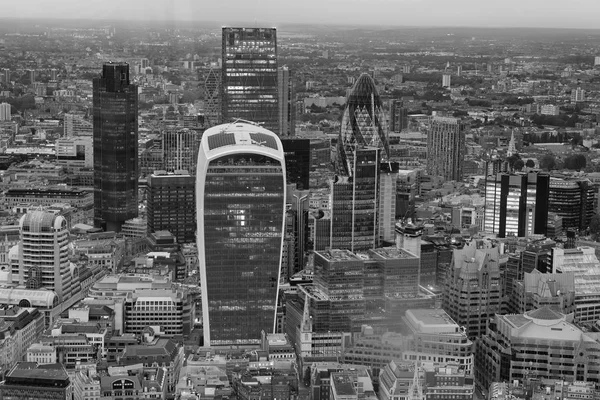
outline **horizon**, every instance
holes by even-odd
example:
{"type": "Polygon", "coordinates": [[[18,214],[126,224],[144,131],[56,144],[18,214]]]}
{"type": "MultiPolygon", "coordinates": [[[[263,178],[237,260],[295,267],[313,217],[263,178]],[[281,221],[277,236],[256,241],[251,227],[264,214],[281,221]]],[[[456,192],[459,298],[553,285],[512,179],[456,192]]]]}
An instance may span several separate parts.
{"type": "Polygon", "coordinates": [[[476,0],[456,0],[450,3],[443,0],[371,0],[367,6],[363,0],[327,0],[325,5],[317,0],[305,0],[301,3],[288,0],[258,0],[252,4],[243,0],[230,0],[226,6],[214,3],[200,4],[190,0],[172,0],[167,4],[157,1],[131,0],[125,3],[114,0],[87,0],[84,8],[76,0],[56,0],[50,8],[45,0],[30,0],[25,8],[9,7],[4,10],[2,19],[30,21],[42,19],[46,21],[103,21],[126,22],[200,23],[221,26],[233,26],[233,21],[248,26],[272,26],[295,25],[394,28],[481,28],[504,29],[526,28],[537,29],[600,30],[595,17],[600,14],[600,3],[593,0],[573,0],[567,4],[556,0],[530,0],[523,2],[516,0],[506,0],[500,4],[488,4],[484,7],[476,0]]]}

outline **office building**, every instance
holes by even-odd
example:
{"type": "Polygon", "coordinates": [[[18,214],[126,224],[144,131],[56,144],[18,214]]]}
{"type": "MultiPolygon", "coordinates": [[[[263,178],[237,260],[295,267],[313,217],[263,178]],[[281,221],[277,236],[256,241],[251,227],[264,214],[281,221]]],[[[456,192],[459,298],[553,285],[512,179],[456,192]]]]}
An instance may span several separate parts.
{"type": "Polygon", "coordinates": [[[157,171],[147,178],[147,232],[168,231],[175,236],[180,244],[196,242],[196,235],[195,178],[185,171],[177,171],[173,173],[167,173],[163,171],[157,171]]]}
{"type": "Polygon", "coordinates": [[[19,362],[6,374],[4,381],[0,383],[0,398],[5,399],[25,399],[48,400],[71,400],[73,395],[73,387],[66,370],[61,364],[38,365],[37,363],[19,362]]]}
{"type": "Polygon", "coordinates": [[[27,69],[29,70],[26,70],[28,79],[30,84],[34,84],[36,80],[36,70],[31,69],[27,69]]]}
{"type": "Polygon", "coordinates": [[[309,229],[308,225],[309,217],[309,190],[297,190],[293,185],[288,185],[287,196],[286,202],[288,206],[286,222],[286,232],[289,232],[292,240],[291,253],[288,257],[287,279],[288,278],[305,268],[308,247],[309,229]]]}
{"type": "Polygon", "coordinates": [[[291,72],[287,66],[278,67],[278,96],[279,118],[279,128],[278,133],[281,138],[288,137],[293,137],[295,134],[295,95],[293,78],[291,72]]]}
{"type": "Polygon", "coordinates": [[[70,138],[74,136],[93,136],[93,123],[92,123],[85,119],[82,116],[69,113],[65,113],[64,116],[64,134],[65,138],[70,138]]]}
{"type": "MultiPolygon", "coordinates": [[[[20,222],[21,239],[18,250],[18,269],[13,271],[13,281],[30,289],[39,289],[44,288],[55,292],[61,301],[68,300],[75,290],[71,269],[69,243],[70,245],[69,233],[66,218],[44,211],[32,211],[21,217],[20,222]],[[43,247],[46,251],[39,251],[43,247]]],[[[24,307],[31,307],[31,304],[23,304],[24,307]]]]}
{"type": "Polygon", "coordinates": [[[5,102],[1,103],[0,104],[0,122],[6,121],[10,121],[11,119],[11,105],[8,103],[3,103],[5,102]]]}
{"type": "Polygon", "coordinates": [[[11,73],[10,69],[6,68],[3,71],[4,82],[7,84],[10,84],[11,82],[11,73]]]}
{"type": "Polygon", "coordinates": [[[372,77],[364,72],[356,82],[349,93],[344,111],[338,144],[337,167],[339,173],[346,176],[354,176],[354,154],[357,147],[371,147],[382,150],[378,157],[389,157],[388,129],[382,102],[372,77]]]}
{"type": "Polygon", "coordinates": [[[476,357],[475,379],[480,387],[487,390],[493,382],[512,382],[516,380],[523,382],[547,380],[591,381],[596,383],[600,377],[600,344],[594,335],[584,332],[570,322],[569,317],[548,307],[544,307],[523,314],[493,315],[487,331],[478,342],[476,357]]]}
{"type": "Polygon", "coordinates": [[[272,132],[279,132],[279,124],[277,52],[276,28],[240,28],[224,27],[222,31],[222,66],[221,89],[222,123],[228,123],[238,119],[255,122],[272,132]]]}
{"type": "Polygon", "coordinates": [[[579,323],[594,323],[600,319],[600,262],[595,254],[595,250],[591,247],[563,248],[556,247],[552,249],[551,257],[552,261],[552,268],[551,272],[555,274],[573,274],[575,297],[574,301],[575,305],[575,321],[579,323]]]}
{"type": "Polygon", "coordinates": [[[378,238],[378,185],[380,170],[380,153],[378,148],[362,148],[354,147],[350,167],[354,172],[352,177],[341,175],[336,177],[331,183],[331,213],[330,248],[337,249],[347,249],[353,251],[375,249],[378,238]]]}
{"type": "Polygon", "coordinates": [[[125,221],[138,215],[138,101],[137,86],[130,83],[129,76],[129,65],[124,63],[105,63],[101,77],[93,79],[93,86],[94,188],[94,225],[108,231],[120,231],[122,225],[125,221]]]}
{"type": "Polygon", "coordinates": [[[463,167],[465,152],[465,126],[459,119],[446,117],[432,117],[427,134],[427,174],[434,176],[441,176],[444,180],[459,181],[463,179],[463,167]]]}
{"type": "Polygon", "coordinates": [[[395,239],[396,209],[397,191],[399,164],[394,162],[383,162],[380,166],[378,192],[378,233],[377,244],[388,243],[393,243],[395,239]]]}
{"type": "Polygon", "coordinates": [[[183,129],[169,129],[163,132],[162,143],[162,156],[164,164],[164,168],[167,172],[171,172],[181,170],[185,170],[194,175],[196,170],[197,160],[201,137],[201,133],[195,130],[185,128],[183,129]]]}
{"type": "Polygon", "coordinates": [[[559,273],[542,273],[535,270],[525,274],[522,280],[515,283],[511,298],[516,304],[513,311],[518,314],[533,310],[547,306],[564,314],[570,314],[576,312],[575,295],[575,276],[573,272],[559,273]]]}
{"type": "Polygon", "coordinates": [[[493,233],[502,238],[511,236],[524,237],[536,234],[546,235],[547,230],[549,203],[549,193],[550,177],[546,174],[537,173],[515,174],[500,173],[493,175],[487,175],[485,185],[485,203],[484,232],[493,233]]]}
{"type": "Polygon", "coordinates": [[[408,128],[408,109],[404,105],[402,101],[398,100],[393,100],[390,106],[390,110],[389,129],[390,132],[400,132],[408,128]]]}
{"type": "Polygon", "coordinates": [[[580,102],[584,102],[585,100],[585,91],[579,87],[576,87],[578,88],[572,90],[571,97],[571,102],[573,103],[580,102]]]}
{"type": "Polygon", "coordinates": [[[595,56],[594,61],[594,66],[600,65],[600,56],[595,56]]]}
{"type": "MultiPolygon", "coordinates": [[[[199,156],[196,187],[198,255],[202,290],[203,321],[205,345],[225,345],[258,343],[261,331],[272,333],[275,327],[276,302],[282,254],[286,193],[284,152],[280,139],[273,133],[259,126],[239,122],[210,128],[203,135],[199,156]]],[[[258,30],[256,34],[265,35],[264,30],[258,30]]]]}
{"type": "Polygon", "coordinates": [[[449,74],[443,74],[442,79],[442,87],[446,88],[450,88],[451,84],[451,75],[449,74]]]}
{"type": "Polygon", "coordinates": [[[15,363],[24,359],[28,348],[31,344],[38,340],[44,329],[44,314],[35,308],[23,308],[16,306],[5,306],[0,312],[0,353],[0,370],[4,372],[9,370],[15,363]]]}
{"type": "Polygon", "coordinates": [[[204,109],[205,122],[208,127],[216,126],[222,122],[221,113],[221,83],[222,75],[217,64],[210,66],[205,72],[203,77],[205,98],[204,109]]]}
{"type": "Polygon", "coordinates": [[[550,182],[548,207],[549,211],[562,218],[562,227],[565,232],[570,229],[581,230],[586,230],[591,219],[595,212],[594,205],[595,193],[596,189],[590,180],[586,179],[569,180],[551,179],[550,182]]]}
{"type": "Polygon", "coordinates": [[[447,271],[444,285],[443,302],[443,308],[456,323],[464,327],[469,338],[475,338],[485,333],[488,320],[496,313],[500,312],[502,303],[500,281],[499,259],[500,255],[498,247],[494,247],[473,241],[462,249],[457,249],[453,251],[452,261],[447,271]]]}
{"type": "Polygon", "coordinates": [[[93,144],[93,139],[89,136],[71,136],[71,137],[56,139],[55,143],[56,155],[56,160],[57,164],[69,168],[85,168],[92,169],[94,165],[93,144]]]}
{"type": "Polygon", "coordinates": [[[290,138],[282,138],[281,142],[282,142],[286,166],[286,180],[288,184],[294,184],[298,190],[309,190],[309,178],[311,158],[310,145],[310,139],[290,138]]]}

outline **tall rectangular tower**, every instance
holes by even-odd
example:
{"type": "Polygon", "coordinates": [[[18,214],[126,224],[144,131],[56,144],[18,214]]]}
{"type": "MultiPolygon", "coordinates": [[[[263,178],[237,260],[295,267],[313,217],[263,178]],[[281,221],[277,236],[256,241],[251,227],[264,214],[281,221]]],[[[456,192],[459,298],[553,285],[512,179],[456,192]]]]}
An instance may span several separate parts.
{"type": "Polygon", "coordinates": [[[241,119],[254,122],[273,132],[279,132],[279,125],[277,51],[276,28],[238,28],[224,27],[222,33],[222,78],[221,82],[222,122],[228,123],[236,119],[241,119]]]}
{"type": "Polygon", "coordinates": [[[198,256],[200,267],[200,279],[202,291],[202,311],[205,346],[228,346],[260,343],[261,331],[270,333],[275,331],[277,295],[284,235],[286,192],[286,178],[284,154],[281,142],[275,134],[259,126],[238,122],[234,124],[225,124],[210,128],[203,135],[199,153],[196,187],[198,256]]]}
{"type": "Polygon", "coordinates": [[[443,177],[445,180],[458,181],[462,180],[463,174],[463,167],[465,152],[465,126],[458,118],[438,117],[433,117],[430,123],[427,138],[427,173],[430,175],[443,177]]]}
{"type": "Polygon", "coordinates": [[[278,132],[280,137],[291,137],[295,135],[295,96],[293,82],[290,70],[287,66],[278,67],[278,96],[279,118],[279,130],[278,132]]]}
{"type": "Polygon", "coordinates": [[[129,65],[125,63],[105,63],[100,77],[93,80],[93,130],[94,152],[94,225],[113,231],[120,231],[122,224],[127,220],[138,216],[138,101],[137,86],[129,82],[129,65]]]}

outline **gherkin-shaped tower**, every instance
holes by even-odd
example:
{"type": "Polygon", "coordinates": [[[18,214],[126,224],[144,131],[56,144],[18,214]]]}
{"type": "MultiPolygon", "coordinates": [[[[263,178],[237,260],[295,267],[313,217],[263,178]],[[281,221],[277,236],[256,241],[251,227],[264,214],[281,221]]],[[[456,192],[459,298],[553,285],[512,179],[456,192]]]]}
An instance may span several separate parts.
{"type": "Polygon", "coordinates": [[[352,166],[356,147],[368,146],[382,149],[381,154],[385,157],[389,155],[388,131],[382,102],[375,86],[375,82],[369,74],[363,73],[356,82],[348,96],[345,110],[343,116],[338,146],[337,166],[340,174],[354,176],[352,166]]]}

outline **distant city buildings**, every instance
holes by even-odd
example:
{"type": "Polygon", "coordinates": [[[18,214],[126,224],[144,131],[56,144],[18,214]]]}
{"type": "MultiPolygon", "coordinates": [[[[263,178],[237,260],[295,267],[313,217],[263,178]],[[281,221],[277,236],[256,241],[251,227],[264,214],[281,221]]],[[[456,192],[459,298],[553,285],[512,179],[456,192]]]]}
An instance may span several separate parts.
{"type": "Polygon", "coordinates": [[[108,63],[103,65],[102,76],[93,80],[93,100],[94,172],[94,224],[106,230],[119,232],[125,220],[138,216],[138,107],[137,86],[130,83],[128,63],[108,63]]]}

